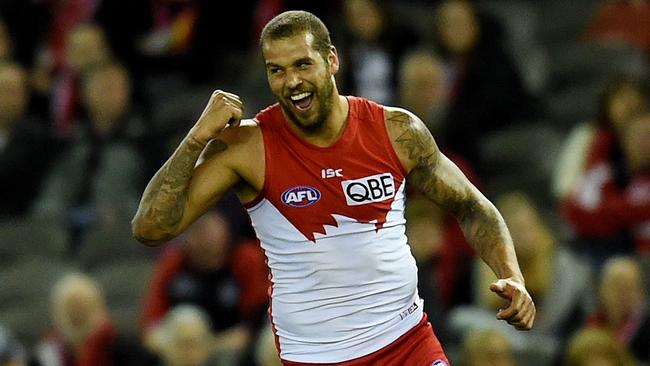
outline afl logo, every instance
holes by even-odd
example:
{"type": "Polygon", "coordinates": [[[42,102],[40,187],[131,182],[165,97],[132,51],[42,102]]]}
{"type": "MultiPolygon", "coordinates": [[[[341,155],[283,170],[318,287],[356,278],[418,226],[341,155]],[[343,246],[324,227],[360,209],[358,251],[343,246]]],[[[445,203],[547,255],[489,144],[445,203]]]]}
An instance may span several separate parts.
{"type": "Polygon", "coordinates": [[[287,205],[293,207],[300,208],[309,206],[319,201],[321,197],[321,194],[319,190],[313,187],[309,186],[296,186],[286,190],[282,193],[281,198],[282,202],[287,205]]]}

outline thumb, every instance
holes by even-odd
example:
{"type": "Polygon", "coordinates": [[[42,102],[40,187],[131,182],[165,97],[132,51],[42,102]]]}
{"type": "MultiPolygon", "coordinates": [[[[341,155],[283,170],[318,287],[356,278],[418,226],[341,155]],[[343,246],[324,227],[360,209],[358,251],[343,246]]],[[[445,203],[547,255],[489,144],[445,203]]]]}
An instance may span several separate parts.
{"type": "Polygon", "coordinates": [[[506,288],[507,284],[505,280],[502,279],[495,282],[490,285],[490,290],[498,295],[503,298],[509,299],[511,297],[506,293],[506,288]]]}
{"type": "Polygon", "coordinates": [[[495,282],[493,282],[490,286],[490,290],[494,292],[503,292],[505,289],[505,284],[503,280],[499,280],[495,282]]]}

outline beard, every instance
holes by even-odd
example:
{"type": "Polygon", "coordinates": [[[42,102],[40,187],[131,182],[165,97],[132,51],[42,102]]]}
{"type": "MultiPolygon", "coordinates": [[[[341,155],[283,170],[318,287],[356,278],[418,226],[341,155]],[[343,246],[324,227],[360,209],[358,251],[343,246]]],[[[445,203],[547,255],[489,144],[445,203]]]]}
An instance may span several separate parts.
{"type": "Polygon", "coordinates": [[[312,91],[314,100],[318,102],[317,105],[318,106],[314,116],[308,119],[302,118],[295,113],[293,103],[284,98],[278,98],[281,107],[293,124],[308,134],[313,134],[319,131],[329,116],[332,110],[333,102],[334,84],[331,77],[324,79],[326,80],[322,87],[312,91]]]}

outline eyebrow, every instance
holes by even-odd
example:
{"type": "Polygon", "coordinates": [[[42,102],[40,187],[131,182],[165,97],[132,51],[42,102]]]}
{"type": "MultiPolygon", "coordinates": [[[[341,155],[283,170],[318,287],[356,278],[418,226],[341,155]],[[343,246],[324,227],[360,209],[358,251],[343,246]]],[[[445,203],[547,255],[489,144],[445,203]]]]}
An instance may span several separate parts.
{"type": "Polygon", "coordinates": [[[294,62],[293,65],[296,65],[307,62],[312,62],[312,59],[309,57],[302,57],[294,62]]]}
{"type": "MultiPolygon", "coordinates": [[[[313,59],[309,57],[303,57],[296,60],[291,64],[293,65],[297,65],[301,63],[308,62],[313,62],[313,59]]],[[[283,68],[283,66],[270,62],[266,62],[265,65],[268,68],[274,67],[283,68]]]]}

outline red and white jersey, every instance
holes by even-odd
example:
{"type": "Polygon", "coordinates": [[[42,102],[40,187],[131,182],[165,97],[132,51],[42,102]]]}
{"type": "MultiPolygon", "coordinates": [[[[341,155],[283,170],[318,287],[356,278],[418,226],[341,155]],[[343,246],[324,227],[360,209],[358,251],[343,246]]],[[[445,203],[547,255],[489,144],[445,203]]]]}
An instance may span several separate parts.
{"type": "Polygon", "coordinates": [[[365,99],[348,97],[350,107],[347,123],[339,139],[331,147],[318,147],[299,138],[290,128],[277,104],[260,112],[255,118],[263,133],[266,167],[264,185],[258,197],[246,206],[254,228],[266,254],[272,277],[271,302],[271,318],[279,345],[281,358],[290,361],[313,363],[339,362],[364,356],[387,345],[416,325],[422,318],[422,301],[417,294],[417,268],[405,235],[404,203],[405,172],[393,148],[385,126],[383,107],[365,99]]]}

